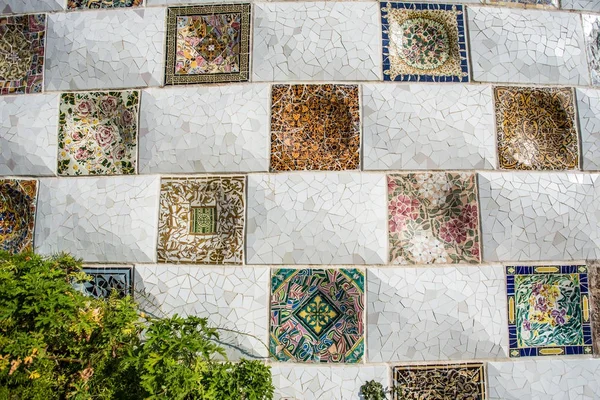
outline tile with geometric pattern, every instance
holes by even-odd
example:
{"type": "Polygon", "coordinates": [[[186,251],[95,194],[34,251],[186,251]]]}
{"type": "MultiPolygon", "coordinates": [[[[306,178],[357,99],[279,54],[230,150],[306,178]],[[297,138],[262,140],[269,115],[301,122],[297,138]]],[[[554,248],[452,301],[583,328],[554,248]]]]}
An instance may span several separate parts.
{"type": "Polygon", "coordinates": [[[115,266],[103,266],[99,267],[91,266],[84,266],[83,270],[91,279],[78,286],[77,289],[90,296],[97,298],[108,298],[114,290],[118,296],[122,298],[133,293],[133,267],[115,266]]]}

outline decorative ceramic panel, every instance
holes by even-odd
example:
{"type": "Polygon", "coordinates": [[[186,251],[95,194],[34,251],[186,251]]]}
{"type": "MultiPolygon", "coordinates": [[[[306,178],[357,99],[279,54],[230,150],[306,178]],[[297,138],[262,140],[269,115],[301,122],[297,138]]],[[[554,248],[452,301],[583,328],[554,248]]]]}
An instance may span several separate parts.
{"type": "Polygon", "coordinates": [[[399,81],[456,82],[467,82],[469,78],[464,21],[463,5],[381,2],[381,10],[383,34],[383,68],[384,80],[399,81]]]}
{"type": "Polygon", "coordinates": [[[243,260],[244,236],[245,176],[212,177],[166,178],[161,180],[160,208],[159,223],[158,262],[192,263],[199,264],[241,264],[243,260]]]}
{"type": "Polygon", "coordinates": [[[596,0],[561,0],[561,8],[564,9],[576,10],[587,11],[596,11],[596,12],[600,11],[600,3],[596,0]]]}
{"type": "Polygon", "coordinates": [[[600,261],[595,260],[593,261],[588,261],[589,286],[589,290],[591,297],[590,305],[591,313],[592,334],[593,338],[594,354],[596,357],[600,357],[600,261]]]}
{"type": "Polygon", "coordinates": [[[574,90],[569,88],[494,87],[494,93],[499,161],[500,168],[505,169],[530,170],[573,170],[579,168],[579,147],[575,119],[574,90]]]}
{"type": "Polygon", "coordinates": [[[591,334],[587,267],[582,265],[570,266],[506,266],[507,280],[509,343],[511,357],[584,354],[592,354],[592,332],[591,334]]]}
{"type": "Polygon", "coordinates": [[[249,77],[250,6],[250,4],[224,4],[220,5],[206,5],[168,8],[167,17],[167,33],[165,77],[165,84],[209,83],[247,81],[249,77]]]}
{"type": "Polygon", "coordinates": [[[115,92],[62,93],[59,113],[59,143],[58,166],[57,171],[59,175],[108,175],[131,174],[136,173],[137,149],[137,139],[139,96],[139,91],[115,92]]]}
{"type": "Polygon", "coordinates": [[[37,189],[37,180],[0,179],[0,250],[7,251],[13,254],[33,250],[33,241],[35,217],[37,189]]]}
{"type": "Polygon", "coordinates": [[[364,355],[364,273],[356,269],[280,269],[273,271],[271,286],[270,331],[270,352],[281,361],[336,363],[359,363],[364,355]]]}
{"type": "Polygon", "coordinates": [[[77,9],[89,9],[112,8],[137,7],[142,5],[143,0],[67,0],[67,8],[72,10],[77,9]]]}
{"type": "Polygon", "coordinates": [[[487,3],[500,5],[507,6],[518,6],[523,7],[523,6],[527,7],[529,6],[534,7],[547,8],[545,7],[552,8],[558,8],[558,0],[487,0],[487,3]]]}
{"type": "Polygon", "coordinates": [[[83,283],[81,290],[85,293],[96,298],[106,298],[110,296],[112,291],[116,291],[121,298],[133,294],[133,280],[132,273],[133,269],[130,267],[104,267],[95,267],[89,266],[83,268],[83,272],[91,276],[91,280],[83,283]]]}
{"type": "Polygon", "coordinates": [[[271,170],[277,171],[292,170],[347,170],[358,169],[360,157],[360,124],[359,91],[358,85],[331,85],[276,85],[272,86],[271,131],[271,170]]]}
{"type": "Polygon", "coordinates": [[[388,221],[390,262],[396,264],[475,263],[480,262],[479,219],[475,174],[435,172],[437,173],[414,173],[388,176],[388,221]]]}
{"type": "Polygon", "coordinates": [[[393,371],[394,377],[394,386],[400,390],[398,399],[407,400],[417,400],[432,399],[439,400],[486,400],[486,388],[484,367],[483,363],[454,364],[407,365],[394,367],[393,371]]]}
{"type": "Polygon", "coordinates": [[[42,91],[43,85],[45,37],[46,31],[46,14],[32,14],[26,15],[0,17],[0,95],[11,94],[38,93],[42,91]]]}
{"type": "Polygon", "coordinates": [[[600,85],[600,17],[596,15],[583,15],[583,26],[586,50],[588,63],[591,74],[592,85],[600,85]]]}

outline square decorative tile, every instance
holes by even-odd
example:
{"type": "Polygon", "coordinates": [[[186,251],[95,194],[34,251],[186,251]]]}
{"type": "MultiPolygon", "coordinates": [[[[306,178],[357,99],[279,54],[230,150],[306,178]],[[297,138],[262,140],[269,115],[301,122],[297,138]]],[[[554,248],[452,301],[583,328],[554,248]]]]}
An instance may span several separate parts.
{"type": "Polygon", "coordinates": [[[280,269],[273,271],[271,284],[270,331],[269,347],[271,352],[279,361],[337,363],[359,363],[364,356],[364,273],[356,269],[280,269]]]}
{"type": "Polygon", "coordinates": [[[487,0],[487,3],[508,6],[519,6],[524,7],[522,6],[529,7],[527,6],[536,7],[546,8],[548,7],[553,8],[557,8],[558,4],[557,0],[487,0]]]}
{"type": "Polygon", "coordinates": [[[388,217],[390,262],[397,264],[468,263],[476,263],[480,262],[479,217],[475,174],[435,172],[436,173],[416,173],[388,175],[388,217]]]}
{"type": "Polygon", "coordinates": [[[89,9],[112,8],[135,7],[141,6],[144,0],[68,0],[67,5],[67,9],[89,9]]]}
{"type": "Polygon", "coordinates": [[[43,84],[45,39],[46,27],[46,14],[31,14],[29,15],[0,17],[0,95],[11,94],[38,93],[42,91],[43,84]]]}
{"type": "Polygon", "coordinates": [[[583,15],[583,26],[585,43],[589,68],[591,73],[592,85],[600,85],[600,17],[596,15],[583,15]]]}
{"type": "Polygon", "coordinates": [[[132,174],[136,173],[139,91],[118,91],[110,92],[62,93],[59,111],[59,143],[58,166],[57,171],[59,175],[107,175],[132,174]]]}
{"type": "Polygon", "coordinates": [[[570,88],[494,87],[494,98],[496,118],[499,164],[501,169],[522,170],[574,170],[579,168],[579,152],[578,137],[575,120],[574,91],[570,88]]]}
{"type": "Polygon", "coordinates": [[[85,293],[96,298],[106,298],[110,296],[112,291],[116,290],[121,298],[133,294],[133,286],[132,267],[84,267],[82,271],[91,276],[92,280],[85,282],[80,289],[85,293]]]}
{"type": "Polygon", "coordinates": [[[591,297],[590,306],[591,310],[592,330],[594,350],[594,354],[596,357],[600,357],[600,263],[597,259],[593,261],[588,261],[589,285],[589,290],[591,297]]]}
{"type": "Polygon", "coordinates": [[[158,249],[158,262],[190,263],[201,264],[241,264],[243,260],[245,177],[237,176],[210,176],[208,177],[166,178],[161,180],[158,249]]]}
{"type": "Polygon", "coordinates": [[[204,5],[168,8],[167,17],[167,32],[165,84],[170,85],[178,84],[232,82],[247,81],[249,77],[250,6],[250,4],[222,4],[220,5],[204,5]]]}
{"type": "Polygon", "coordinates": [[[0,179],[0,250],[7,251],[14,254],[25,251],[33,251],[33,239],[37,192],[37,180],[0,179]]]}
{"type": "Polygon", "coordinates": [[[438,4],[381,2],[383,50],[383,66],[384,80],[391,81],[463,82],[469,82],[469,77],[464,22],[463,6],[455,4],[438,4]]]}
{"type": "Polygon", "coordinates": [[[360,152],[360,118],[358,85],[344,85],[327,84],[323,85],[272,85],[271,133],[271,170],[277,171],[294,170],[351,170],[359,168],[360,152]]]}
{"type": "Polygon", "coordinates": [[[433,399],[438,400],[485,400],[486,385],[484,367],[484,363],[458,363],[454,364],[408,365],[393,367],[394,386],[400,389],[401,396],[396,399],[413,400],[433,399]]]}
{"type": "Polygon", "coordinates": [[[554,355],[592,354],[592,337],[590,319],[587,266],[581,265],[571,265],[569,266],[506,266],[507,278],[509,343],[511,357],[554,355]]]}

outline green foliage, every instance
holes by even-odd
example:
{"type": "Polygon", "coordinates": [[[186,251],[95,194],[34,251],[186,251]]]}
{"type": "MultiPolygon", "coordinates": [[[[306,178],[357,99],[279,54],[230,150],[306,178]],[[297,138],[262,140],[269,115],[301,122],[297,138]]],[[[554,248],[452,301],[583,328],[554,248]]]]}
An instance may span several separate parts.
{"type": "Polygon", "coordinates": [[[106,300],[88,297],[73,288],[73,283],[82,283],[89,278],[81,271],[81,263],[66,255],[44,258],[33,254],[13,255],[0,251],[0,399],[78,399],[179,399],[270,400],[273,396],[270,368],[260,361],[226,362],[224,350],[213,341],[218,338],[217,330],[208,326],[206,319],[195,317],[150,318],[138,310],[138,306],[129,296],[120,299],[115,292],[106,300]]]}
{"type": "Polygon", "coordinates": [[[381,383],[374,380],[365,382],[361,387],[360,392],[364,400],[387,400],[389,394],[390,398],[399,400],[402,399],[402,391],[400,387],[396,387],[389,389],[385,389],[381,383]]]}

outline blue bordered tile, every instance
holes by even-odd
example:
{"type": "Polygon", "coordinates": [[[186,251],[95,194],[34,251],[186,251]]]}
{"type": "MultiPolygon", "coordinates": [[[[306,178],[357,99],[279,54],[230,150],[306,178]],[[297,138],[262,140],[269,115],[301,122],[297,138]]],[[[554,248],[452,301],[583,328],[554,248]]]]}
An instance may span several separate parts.
{"type": "Polygon", "coordinates": [[[112,290],[116,290],[121,297],[133,294],[133,267],[84,267],[82,271],[91,276],[91,280],[86,282],[78,289],[91,296],[98,298],[106,298],[110,296],[112,290]]]}

